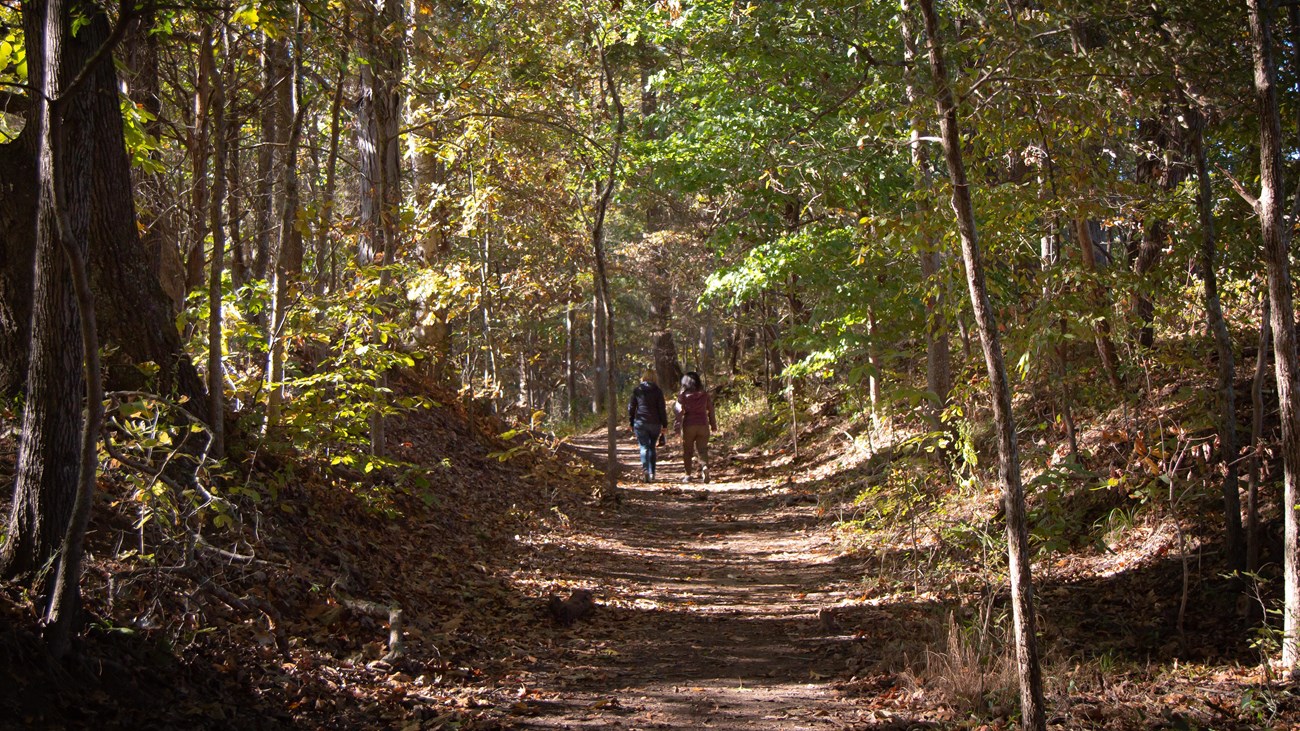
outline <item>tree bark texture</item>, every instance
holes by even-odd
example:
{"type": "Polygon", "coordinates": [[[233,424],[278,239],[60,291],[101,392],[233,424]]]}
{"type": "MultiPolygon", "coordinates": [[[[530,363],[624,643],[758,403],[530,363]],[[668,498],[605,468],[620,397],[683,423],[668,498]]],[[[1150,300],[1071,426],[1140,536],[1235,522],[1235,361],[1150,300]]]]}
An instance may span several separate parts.
{"type": "MultiPolygon", "coordinates": [[[[172,303],[164,293],[139,238],[131,182],[130,164],[124,140],[116,74],[113,64],[101,64],[86,78],[85,89],[91,120],[84,125],[91,149],[86,182],[91,186],[88,265],[96,304],[97,328],[107,344],[117,347],[117,356],[107,364],[110,388],[150,388],[166,396],[188,396],[187,408],[203,420],[208,414],[206,388],[182,347],[172,312],[172,303]],[[150,361],[161,367],[155,384],[146,384],[135,365],[150,361]]],[[[17,140],[0,147],[0,174],[6,182],[0,189],[0,258],[3,262],[0,283],[0,384],[11,394],[27,374],[30,334],[22,332],[32,316],[36,222],[36,165],[35,126],[32,119],[17,140]]],[[[43,40],[39,35],[27,37],[29,57],[36,58],[43,50],[43,40]]],[[[86,42],[78,34],[77,44],[104,39],[108,31],[89,29],[86,42]]]]}
{"type": "Polygon", "coordinates": [[[1027,522],[1021,478],[1010,387],[1007,379],[1002,350],[993,311],[988,297],[969,186],[964,167],[956,104],[950,87],[938,32],[939,25],[932,0],[920,0],[926,35],[937,109],[941,122],[941,134],[952,190],[952,204],[958,224],[971,301],[984,353],[995,422],[998,435],[999,469],[1005,504],[1014,631],[1021,704],[1021,727],[1028,730],[1042,731],[1047,727],[1036,633],[1027,522]]]}
{"type": "Polygon", "coordinates": [[[1297,563],[1297,480],[1300,476],[1300,427],[1295,400],[1300,365],[1297,358],[1292,288],[1289,271],[1290,224],[1286,221],[1284,209],[1284,183],[1282,173],[1282,138],[1269,19],[1262,5],[1268,0],[1247,0],[1257,112],[1260,126],[1261,186],[1258,207],[1267,272],[1281,431],[1284,474],[1283,512],[1285,517],[1283,555],[1284,619],[1283,625],[1282,662],[1288,668],[1295,668],[1300,659],[1300,569],[1297,563]]]}
{"type": "MultiPolygon", "coordinates": [[[[360,94],[357,106],[358,144],[360,155],[361,190],[358,198],[361,233],[357,261],[364,266],[380,261],[386,267],[380,273],[380,289],[385,291],[392,276],[387,267],[394,263],[398,245],[398,222],[400,199],[400,164],[399,131],[402,106],[400,85],[404,62],[401,44],[392,42],[391,38],[405,27],[402,0],[385,0],[367,19],[364,41],[368,62],[360,67],[360,94]]],[[[385,421],[378,403],[370,418],[371,452],[380,456],[386,453],[385,421]]],[[[375,381],[376,398],[382,398],[387,388],[387,376],[381,374],[375,381]]]]}
{"type": "Polygon", "coordinates": [[[66,200],[73,210],[65,211],[69,238],[85,243],[90,233],[90,170],[96,120],[87,89],[63,109],[64,124],[52,123],[53,105],[44,100],[55,100],[107,36],[107,21],[100,15],[74,39],[61,1],[36,2],[24,7],[24,24],[29,42],[29,80],[45,99],[36,104],[30,126],[36,140],[38,197],[36,213],[35,277],[31,349],[27,377],[27,398],[23,416],[13,500],[5,542],[0,549],[0,574],[6,578],[35,576],[57,559],[76,501],[81,448],[81,412],[84,393],[82,366],[83,349],[76,301],[68,260],[61,248],[58,199],[66,200]],[[57,161],[64,169],[56,170],[55,146],[64,150],[57,161]]]}

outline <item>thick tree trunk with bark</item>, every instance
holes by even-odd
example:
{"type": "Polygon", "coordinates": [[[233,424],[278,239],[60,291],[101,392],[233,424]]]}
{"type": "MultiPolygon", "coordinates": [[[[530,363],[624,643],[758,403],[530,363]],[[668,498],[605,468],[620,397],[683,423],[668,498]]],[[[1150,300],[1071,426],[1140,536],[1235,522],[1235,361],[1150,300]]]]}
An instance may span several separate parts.
{"type": "MultiPolygon", "coordinates": [[[[1260,126],[1261,186],[1258,206],[1267,270],[1282,443],[1281,447],[1284,470],[1283,506],[1295,506],[1300,495],[1297,491],[1297,481],[1300,477],[1300,416],[1297,412],[1296,395],[1300,370],[1297,354],[1292,289],[1289,271],[1290,224],[1286,221],[1283,199],[1285,192],[1282,170],[1282,139],[1269,18],[1261,7],[1261,0],[1247,0],[1257,112],[1260,126]]],[[[1283,573],[1284,609],[1282,660],[1286,667],[1295,668],[1300,661],[1300,569],[1297,563],[1297,517],[1295,509],[1284,509],[1283,573]]]]}
{"type": "MultiPolygon", "coordinates": [[[[206,388],[182,347],[168,296],[164,294],[140,240],[136,222],[129,161],[124,140],[116,74],[112,64],[101,64],[87,77],[85,90],[93,123],[86,127],[91,147],[87,184],[91,186],[88,265],[96,306],[97,329],[105,343],[116,348],[115,358],[107,363],[109,385],[113,388],[149,388],[167,396],[188,396],[187,408],[203,420],[208,414],[206,388]],[[145,383],[135,364],[152,362],[161,367],[154,383],[145,383]]],[[[23,133],[16,141],[0,147],[0,176],[12,183],[0,189],[0,301],[0,384],[10,393],[22,383],[13,376],[27,373],[29,335],[22,330],[31,319],[36,225],[36,152],[32,134],[23,133]]],[[[43,47],[41,38],[28,36],[28,53],[34,58],[43,47]]]]}
{"type": "MultiPolygon", "coordinates": [[[[68,215],[77,241],[86,241],[90,225],[87,187],[95,118],[83,95],[81,103],[66,106],[61,141],[52,140],[51,103],[37,102],[28,126],[36,141],[38,200],[36,211],[32,341],[26,381],[26,396],[13,501],[4,543],[0,548],[0,577],[33,579],[56,558],[73,511],[76,495],[81,439],[81,411],[84,392],[82,373],[82,345],[77,306],[67,259],[61,250],[55,185],[64,185],[63,198],[80,205],[68,215]],[[63,146],[62,170],[55,170],[54,146],[63,146]]],[[[34,2],[24,8],[24,26],[28,41],[29,81],[47,99],[55,99],[94,52],[93,38],[107,38],[106,21],[92,24],[73,40],[68,23],[64,22],[62,3],[34,2]]]]}
{"type": "Polygon", "coordinates": [[[0,393],[11,395],[18,393],[26,379],[31,335],[32,297],[34,284],[32,267],[35,255],[34,222],[32,215],[37,209],[37,191],[35,153],[32,142],[37,136],[34,119],[29,118],[27,126],[15,141],[0,147],[0,173],[8,185],[0,186],[0,393]]]}
{"type": "MultiPolygon", "coordinates": [[[[361,233],[357,261],[364,266],[381,261],[385,268],[380,272],[380,290],[386,289],[392,276],[387,267],[394,263],[398,246],[398,222],[400,199],[400,162],[399,133],[402,104],[399,84],[404,63],[401,45],[390,40],[393,35],[402,33],[405,26],[403,3],[399,0],[385,0],[373,13],[367,17],[364,41],[368,62],[360,67],[360,94],[357,105],[358,145],[360,152],[361,189],[358,196],[361,233]]],[[[385,421],[378,403],[370,418],[371,452],[380,456],[386,453],[385,421]]],[[[380,375],[375,382],[376,399],[382,398],[387,388],[387,375],[380,375]]]]}
{"type": "Polygon", "coordinates": [[[1021,704],[1021,727],[1028,730],[1042,731],[1047,727],[1036,632],[1028,534],[1010,387],[1007,379],[1000,340],[986,286],[969,186],[964,167],[956,104],[950,87],[938,33],[938,21],[932,0],[920,0],[929,50],[930,66],[941,123],[942,140],[952,189],[952,204],[958,224],[971,301],[985,357],[995,424],[998,435],[999,475],[1003,490],[1006,515],[1013,621],[1021,704]]]}

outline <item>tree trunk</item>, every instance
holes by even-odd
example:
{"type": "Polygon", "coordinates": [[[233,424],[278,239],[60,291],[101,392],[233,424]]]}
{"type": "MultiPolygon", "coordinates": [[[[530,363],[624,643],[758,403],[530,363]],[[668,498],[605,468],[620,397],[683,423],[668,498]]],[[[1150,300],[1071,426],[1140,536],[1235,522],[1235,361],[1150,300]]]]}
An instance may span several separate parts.
{"type": "MultiPolygon", "coordinates": [[[[936,236],[927,234],[920,255],[920,264],[925,290],[926,319],[927,389],[937,397],[929,409],[932,418],[937,421],[947,404],[952,385],[951,358],[943,281],[941,274],[943,262],[940,242],[936,236]]],[[[920,97],[915,77],[915,59],[918,54],[914,36],[910,28],[911,13],[909,0],[900,0],[900,27],[904,43],[906,97],[913,110],[909,140],[915,189],[923,194],[931,191],[933,185],[929,155],[922,139],[928,136],[918,101],[920,97]]],[[[932,212],[927,205],[918,201],[917,214],[924,217],[932,212]]]]}
{"type": "MultiPolygon", "coordinates": [[[[41,94],[28,125],[37,146],[37,198],[35,237],[35,282],[33,291],[31,345],[13,499],[5,540],[0,549],[0,576],[31,581],[55,560],[71,518],[76,497],[81,450],[82,366],[83,347],[68,259],[60,248],[58,196],[76,209],[64,212],[73,228],[67,234],[78,242],[86,241],[89,231],[89,191],[93,129],[97,122],[84,92],[63,110],[65,124],[52,121],[58,107],[44,100],[56,99],[96,48],[91,39],[103,40],[108,34],[98,21],[72,39],[62,2],[37,0],[24,8],[23,16],[29,62],[29,81],[41,94]],[[56,170],[55,147],[65,151],[56,161],[67,169],[56,170]]],[[[37,588],[43,595],[52,588],[48,584],[37,588]]]]}
{"type": "Polygon", "coordinates": [[[608,354],[605,344],[606,331],[605,326],[605,318],[607,310],[604,305],[603,291],[597,282],[596,290],[593,297],[592,336],[593,349],[594,373],[591,408],[593,414],[599,414],[605,409],[607,392],[605,381],[608,354]]]}
{"type": "MultiPolygon", "coordinates": [[[[1103,369],[1109,382],[1116,391],[1122,393],[1123,384],[1119,374],[1119,362],[1117,352],[1111,334],[1109,320],[1103,316],[1098,318],[1094,329],[1095,339],[1103,369]]],[[[1073,220],[1073,229],[1080,251],[1082,267],[1089,276],[1095,276],[1097,270],[1094,249],[1094,241],[1086,218],[1079,216],[1073,220]]],[[[1094,281],[1092,288],[1092,304],[1099,311],[1106,307],[1105,296],[1100,285],[1094,281]]]]}
{"type": "Polygon", "coordinates": [[[1040,665],[1037,646],[1028,534],[1010,387],[1007,379],[998,332],[986,287],[969,187],[962,157],[958,115],[943,57],[933,0],[920,0],[929,50],[930,66],[941,123],[942,140],[952,189],[952,204],[958,224],[971,301],[985,357],[991,398],[998,437],[999,475],[1004,490],[1014,631],[1021,704],[1021,725],[1025,730],[1044,731],[1046,722],[1040,665]]]}
{"type": "Polygon", "coordinates": [[[338,286],[336,255],[332,230],[336,194],[340,136],[342,127],[341,120],[344,85],[348,67],[346,53],[340,57],[333,98],[331,104],[329,149],[325,169],[325,186],[322,197],[320,222],[317,245],[317,291],[327,290],[333,293],[338,286]]]}
{"type": "Polygon", "coordinates": [[[272,256],[270,291],[271,295],[267,333],[268,353],[266,372],[266,385],[268,398],[264,427],[267,431],[278,426],[284,394],[285,338],[285,319],[287,314],[289,282],[300,272],[302,263],[302,234],[296,223],[299,204],[297,162],[303,116],[298,100],[301,72],[301,48],[294,56],[300,60],[295,67],[288,42],[276,43],[273,49],[279,56],[272,60],[272,65],[280,69],[284,76],[276,85],[276,117],[281,121],[277,146],[281,150],[278,188],[280,192],[279,234],[272,256]]]}
{"type": "MultiPolygon", "coordinates": [[[[138,211],[142,243],[149,266],[165,287],[180,271],[172,271],[178,259],[173,217],[165,212],[174,198],[164,174],[133,169],[133,188],[146,203],[138,211]]],[[[159,69],[159,35],[156,31],[156,10],[146,6],[142,11],[139,21],[123,41],[124,66],[129,98],[154,118],[145,124],[144,132],[158,139],[164,130],[160,116],[162,109],[159,69]]],[[[178,287],[166,291],[178,310],[183,303],[184,292],[178,287]]],[[[153,162],[162,164],[161,150],[151,150],[150,157],[153,162]]]]}
{"type": "Polygon", "coordinates": [[[578,413],[576,383],[577,334],[576,329],[576,317],[577,305],[571,298],[566,308],[565,319],[565,400],[566,417],[576,426],[578,413]]]}
{"type": "MultiPolygon", "coordinates": [[[[103,393],[93,298],[86,263],[90,191],[84,180],[61,180],[60,175],[90,172],[75,156],[93,154],[86,130],[75,130],[76,121],[93,121],[93,113],[84,92],[63,83],[73,70],[79,73],[86,64],[105,65],[107,58],[97,54],[99,48],[110,48],[121,39],[121,32],[112,34],[100,44],[80,50],[93,52],[87,60],[73,56],[58,64],[54,61],[75,33],[69,28],[74,18],[58,0],[45,6],[47,47],[44,52],[46,71],[42,76],[47,103],[47,133],[41,136],[49,146],[51,180],[41,180],[41,188],[52,198],[43,205],[53,206],[58,250],[65,258],[75,296],[85,383],[86,413],[82,425],[74,501],[55,564],[54,575],[44,620],[47,646],[53,658],[61,658],[70,650],[71,638],[80,618],[80,584],[84,545],[97,480],[98,442],[103,415],[103,393]],[[54,88],[49,70],[57,66],[65,78],[54,88]],[[64,137],[63,129],[68,120],[73,120],[73,138],[64,137]],[[77,143],[76,149],[69,149],[69,138],[77,143]],[[60,37],[63,27],[69,27],[68,35],[60,37]]],[[[108,23],[101,13],[98,19],[105,35],[108,23]]],[[[131,24],[131,17],[119,17],[120,24],[131,24]]]]}
{"type": "MultiPolygon", "coordinates": [[[[193,95],[193,124],[186,141],[189,155],[191,172],[191,186],[188,210],[189,222],[186,247],[184,283],[182,297],[200,287],[204,280],[205,266],[205,242],[208,231],[209,213],[208,195],[210,75],[201,67],[193,95]]],[[[221,177],[218,169],[215,177],[221,177]]],[[[206,52],[200,47],[200,53],[206,52]]]]}
{"type": "Polygon", "coordinates": [[[615,495],[620,470],[617,458],[617,429],[618,417],[615,370],[616,359],[614,326],[605,255],[605,221],[612,195],[618,183],[618,169],[626,123],[617,82],[610,68],[603,42],[599,50],[602,69],[602,85],[611,98],[615,124],[614,137],[606,177],[596,201],[591,238],[596,268],[596,281],[603,309],[606,372],[605,377],[607,413],[607,463],[605,487],[607,498],[615,495]]]}
{"type": "Polygon", "coordinates": [[[1202,234],[1201,261],[1207,322],[1207,327],[1215,345],[1218,363],[1219,458],[1225,471],[1221,487],[1225,519],[1225,550],[1230,570],[1237,571],[1245,568],[1245,549],[1241,518],[1241,509],[1238,483],[1236,423],[1234,386],[1234,356],[1230,337],[1221,306],[1217,282],[1217,260],[1213,210],[1213,198],[1203,138],[1203,120],[1197,111],[1188,106],[1183,114],[1191,128],[1190,150],[1195,162],[1198,180],[1197,204],[1202,234]]]}
{"type": "Polygon", "coordinates": [[[265,280],[271,258],[273,219],[273,213],[276,209],[275,176],[275,152],[279,135],[278,128],[289,122],[278,118],[277,94],[273,91],[277,85],[289,83],[286,70],[279,61],[284,54],[279,48],[284,42],[264,32],[262,55],[263,94],[261,100],[260,140],[257,149],[257,172],[253,211],[253,243],[251,280],[265,280]]]}
{"type": "MultiPolygon", "coordinates": [[[[1269,19],[1261,10],[1261,0],[1247,0],[1254,74],[1254,86],[1260,130],[1261,184],[1258,208],[1267,267],[1270,304],[1284,471],[1283,506],[1296,506],[1298,497],[1296,480],[1300,478],[1300,425],[1295,400],[1300,365],[1297,358],[1292,290],[1288,257],[1290,230],[1283,208],[1284,184],[1282,176],[1282,140],[1269,19]]],[[[1300,659],[1300,569],[1297,563],[1297,518],[1295,509],[1283,509],[1285,520],[1283,554],[1284,618],[1281,662],[1288,668],[1295,668],[1300,659]]]]}
{"type": "MultiPolygon", "coordinates": [[[[225,173],[228,141],[238,133],[226,125],[224,78],[215,65],[214,56],[218,48],[214,48],[211,26],[204,26],[200,53],[200,73],[208,78],[211,94],[210,105],[214,134],[213,186],[211,194],[209,213],[213,242],[208,278],[209,292],[208,369],[209,423],[214,437],[209,452],[216,460],[224,457],[225,436],[224,419],[224,381],[222,333],[223,327],[223,304],[222,281],[226,242],[223,209],[226,204],[227,190],[225,173]]],[[[233,59],[227,44],[223,43],[227,72],[233,69],[233,59]]]]}
{"type": "MultiPolygon", "coordinates": [[[[1140,156],[1135,176],[1137,182],[1155,185],[1158,190],[1167,192],[1175,188],[1186,176],[1186,165],[1171,165],[1164,157],[1177,143],[1176,135],[1169,131],[1170,126],[1176,130],[1183,125],[1175,121],[1158,117],[1139,121],[1138,136],[1154,150],[1154,154],[1140,156]]],[[[1130,251],[1130,265],[1139,282],[1139,287],[1144,285],[1159,263],[1170,236],[1168,221],[1162,218],[1153,216],[1143,224],[1142,237],[1130,251]]],[[[1142,347],[1151,348],[1154,342],[1154,304],[1149,293],[1140,290],[1134,293],[1132,301],[1139,329],[1137,341],[1142,347]]]]}
{"type": "MultiPolygon", "coordinates": [[[[188,396],[187,408],[202,420],[207,418],[207,393],[200,378],[181,346],[170,299],[165,295],[141,245],[135,217],[129,163],[124,140],[116,74],[111,64],[100,65],[87,78],[87,95],[95,123],[88,128],[93,148],[88,185],[92,186],[88,262],[96,308],[96,328],[107,344],[116,347],[115,357],[107,363],[110,388],[151,388],[166,396],[188,396]],[[145,383],[135,364],[153,362],[160,367],[155,383],[145,383]]],[[[28,369],[30,330],[26,330],[32,316],[37,202],[35,124],[27,125],[34,131],[0,147],[0,175],[12,184],[0,189],[0,313],[0,382],[10,393],[21,384],[28,369]]],[[[29,55],[36,59],[42,47],[40,38],[28,36],[29,55]]]]}
{"type": "Polygon", "coordinates": [[[33,264],[35,255],[34,220],[32,212],[36,211],[38,190],[33,142],[38,136],[33,114],[29,112],[29,121],[16,140],[0,147],[0,173],[9,185],[0,186],[0,392],[7,396],[19,393],[26,381],[31,341],[31,322],[33,306],[33,264]]]}
{"type": "MultiPolygon", "coordinates": [[[[227,140],[227,168],[225,173],[228,202],[227,204],[228,216],[227,220],[231,267],[232,291],[236,291],[249,282],[249,269],[247,252],[247,244],[242,233],[244,188],[241,173],[242,145],[237,135],[227,140]]],[[[242,126],[242,120],[234,117],[227,120],[228,129],[239,130],[242,126]]],[[[227,73],[226,78],[232,78],[231,74],[227,73]]],[[[230,112],[235,113],[233,107],[230,112]]]]}
{"type": "MultiPolygon", "coordinates": [[[[359,200],[361,234],[357,261],[364,266],[382,260],[379,282],[381,292],[385,292],[391,280],[390,266],[395,262],[398,245],[398,220],[400,213],[400,159],[399,138],[402,101],[399,83],[404,65],[402,46],[389,39],[403,35],[405,26],[404,11],[401,0],[384,0],[374,13],[367,17],[365,43],[368,63],[361,65],[357,118],[359,133],[361,192],[359,200]]],[[[378,456],[386,454],[386,429],[381,404],[377,403],[370,419],[371,451],[378,456]]],[[[380,375],[375,382],[376,401],[385,399],[387,375],[380,375]]]]}
{"type": "Polygon", "coordinates": [[[1263,384],[1267,375],[1268,355],[1272,338],[1270,320],[1271,316],[1268,293],[1261,293],[1261,318],[1257,346],[1257,354],[1251,389],[1252,407],[1252,428],[1249,448],[1250,460],[1246,518],[1247,570],[1255,573],[1260,567],[1259,507],[1259,489],[1263,479],[1263,462],[1261,456],[1264,422],[1263,384]]]}

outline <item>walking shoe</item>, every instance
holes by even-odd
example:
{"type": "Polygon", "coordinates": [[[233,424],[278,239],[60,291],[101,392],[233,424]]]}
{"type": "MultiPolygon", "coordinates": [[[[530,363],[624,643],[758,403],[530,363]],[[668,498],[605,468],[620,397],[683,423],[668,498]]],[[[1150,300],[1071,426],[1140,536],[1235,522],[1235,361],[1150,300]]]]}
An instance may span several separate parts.
{"type": "Polygon", "coordinates": [[[691,481],[691,475],[687,474],[683,476],[682,481],[684,483],[690,483],[691,481]]]}
{"type": "Polygon", "coordinates": [[[707,467],[701,467],[701,481],[705,483],[709,483],[709,472],[707,467]]]}

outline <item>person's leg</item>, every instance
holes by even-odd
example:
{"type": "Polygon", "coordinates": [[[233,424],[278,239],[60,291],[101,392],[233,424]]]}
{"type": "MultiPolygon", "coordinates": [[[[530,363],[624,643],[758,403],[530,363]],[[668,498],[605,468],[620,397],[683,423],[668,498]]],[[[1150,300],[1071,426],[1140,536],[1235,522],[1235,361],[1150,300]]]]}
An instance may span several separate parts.
{"type": "Polygon", "coordinates": [[[685,474],[688,479],[691,473],[693,453],[691,442],[691,427],[683,427],[681,432],[682,440],[683,463],[685,474]]]}
{"type": "Polygon", "coordinates": [[[638,441],[643,478],[648,479],[651,474],[651,470],[650,453],[654,443],[650,437],[649,431],[647,425],[641,421],[636,421],[632,427],[638,441]]]}
{"type": "Polygon", "coordinates": [[[649,428],[648,454],[649,468],[649,477],[652,482],[655,479],[657,466],[657,443],[662,428],[657,425],[649,428]]]}
{"type": "Polygon", "coordinates": [[[683,448],[688,457],[686,461],[686,469],[688,476],[691,474],[691,462],[689,457],[698,452],[700,459],[700,464],[703,465],[705,456],[705,449],[703,445],[703,441],[707,436],[707,426],[688,426],[683,428],[683,448]]]}
{"type": "Polygon", "coordinates": [[[699,454],[699,459],[701,470],[701,480],[708,483],[709,477],[708,455],[709,453],[709,433],[706,429],[700,436],[696,444],[699,454]]]}

